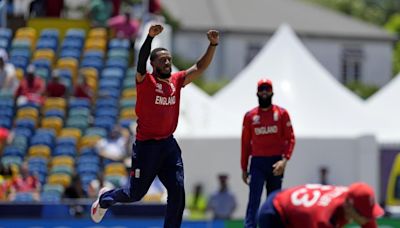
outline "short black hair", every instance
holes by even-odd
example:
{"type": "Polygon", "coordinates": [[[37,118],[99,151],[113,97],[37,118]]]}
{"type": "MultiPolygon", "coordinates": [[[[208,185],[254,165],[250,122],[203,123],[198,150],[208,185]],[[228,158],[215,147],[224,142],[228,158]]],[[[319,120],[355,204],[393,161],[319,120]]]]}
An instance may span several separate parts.
{"type": "Polygon", "coordinates": [[[150,55],[150,61],[152,61],[157,57],[157,53],[160,51],[169,51],[165,48],[159,47],[160,48],[156,48],[153,50],[152,51],[150,55]]]}

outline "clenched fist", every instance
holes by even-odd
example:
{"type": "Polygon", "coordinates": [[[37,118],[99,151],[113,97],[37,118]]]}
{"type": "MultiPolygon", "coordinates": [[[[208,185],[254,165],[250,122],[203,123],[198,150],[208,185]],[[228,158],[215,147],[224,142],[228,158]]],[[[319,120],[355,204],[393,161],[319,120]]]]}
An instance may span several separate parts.
{"type": "Polygon", "coordinates": [[[149,32],[148,35],[152,37],[154,37],[161,33],[163,30],[163,26],[160,24],[154,24],[149,28],[149,32]]]}
{"type": "Polygon", "coordinates": [[[211,45],[217,45],[219,41],[219,32],[216,30],[209,30],[207,33],[207,37],[210,42],[211,45]]]}

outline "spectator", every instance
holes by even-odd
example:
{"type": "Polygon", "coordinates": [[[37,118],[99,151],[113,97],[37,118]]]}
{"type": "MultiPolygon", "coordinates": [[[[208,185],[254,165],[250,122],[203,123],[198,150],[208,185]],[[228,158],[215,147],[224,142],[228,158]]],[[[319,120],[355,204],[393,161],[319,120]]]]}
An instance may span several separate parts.
{"type": "Polygon", "coordinates": [[[189,215],[189,219],[194,220],[200,220],[205,219],[206,215],[207,204],[207,200],[203,192],[203,188],[202,184],[199,183],[194,186],[193,193],[192,193],[188,196],[187,203],[188,211],[189,215]]]}
{"type": "MultiPolygon", "coordinates": [[[[78,199],[87,197],[87,196],[82,186],[81,181],[78,175],[74,175],[71,183],[69,187],[66,188],[64,194],[64,198],[69,199],[78,199]]],[[[75,203],[70,205],[70,213],[75,217],[81,217],[83,216],[84,208],[83,206],[77,203],[75,203]]]]}
{"type": "Polygon", "coordinates": [[[11,182],[10,189],[9,200],[11,201],[15,199],[16,193],[31,193],[33,198],[36,202],[40,200],[40,183],[37,177],[30,175],[27,163],[23,163],[20,168],[20,174],[15,176],[12,180],[11,182]]]}
{"type": "Polygon", "coordinates": [[[130,13],[127,12],[122,15],[117,16],[112,18],[108,21],[108,26],[113,29],[115,35],[119,38],[129,39],[131,42],[131,48],[133,47],[139,28],[139,21],[135,19],[132,19],[130,13]]]}
{"type": "Polygon", "coordinates": [[[8,140],[10,135],[10,131],[6,128],[0,127],[0,157],[1,157],[3,152],[3,148],[5,147],[8,142],[8,140]]]}
{"type": "Polygon", "coordinates": [[[98,173],[97,179],[92,180],[89,184],[88,189],[88,197],[91,198],[96,198],[100,189],[104,187],[106,187],[112,189],[115,187],[111,182],[104,180],[104,176],[103,173],[98,173]]]}
{"type": "Polygon", "coordinates": [[[58,70],[54,70],[52,73],[52,77],[51,81],[47,84],[46,92],[46,96],[49,97],[66,97],[66,86],[60,82],[59,78],[59,72],[58,70]]]}
{"type": "Polygon", "coordinates": [[[109,0],[92,0],[90,1],[89,10],[89,17],[91,18],[92,26],[95,27],[106,27],[107,25],[107,21],[112,15],[113,9],[113,5],[111,1],[109,0]]]}
{"type": "Polygon", "coordinates": [[[159,0],[149,0],[149,8],[148,10],[150,14],[157,15],[161,15],[162,11],[161,1],[159,0]]]}
{"type": "Polygon", "coordinates": [[[319,179],[320,177],[319,183],[323,185],[327,185],[329,184],[328,177],[329,171],[328,167],[324,166],[322,166],[321,168],[320,166],[319,173],[319,179]]]}
{"type": "Polygon", "coordinates": [[[45,0],[47,8],[46,9],[46,16],[49,17],[54,17],[59,18],[64,7],[64,0],[45,0]]]}
{"type": "Polygon", "coordinates": [[[122,4],[122,0],[112,0],[113,8],[112,15],[113,17],[119,15],[120,9],[122,4]]]}
{"type": "Polygon", "coordinates": [[[82,74],[80,77],[80,82],[79,84],[75,86],[74,93],[74,97],[81,98],[86,98],[92,101],[94,93],[93,92],[93,91],[87,82],[87,80],[82,74]]]}
{"type": "Polygon", "coordinates": [[[128,141],[128,137],[125,137],[127,136],[121,134],[121,130],[120,127],[115,126],[109,134],[107,138],[102,139],[97,142],[96,147],[100,156],[106,159],[118,162],[122,162],[125,158],[127,156],[126,145],[128,141]]]}
{"type": "Polygon", "coordinates": [[[9,187],[9,181],[12,175],[11,170],[9,166],[4,166],[1,162],[0,164],[0,201],[4,201],[7,200],[7,195],[9,187]]]}
{"type": "Polygon", "coordinates": [[[4,49],[0,49],[0,90],[3,92],[9,92],[13,94],[14,94],[16,89],[17,89],[19,82],[16,76],[16,72],[15,68],[12,64],[7,62],[8,58],[6,51],[4,49]]]}
{"type": "Polygon", "coordinates": [[[228,177],[229,176],[225,174],[222,174],[218,175],[219,186],[219,190],[210,197],[207,208],[213,212],[213,215],[214,219],[230,219],[232,215],[232,214],[236,208],[236,200],[234,195],[229,191],[227,183],[228,177]]]}
{"type": "Polygon", "coordinates": [[[24,78],[20,83],[20,84],[16,92],[17,102],[20,105],[29,102],[37,103],[38,104],[42,104],[43,102],[43,95],[45,91],[45,83],[43,79],[39,77],[34,74],[35,70],[35,66],[30,64],[27,68],[27,72],[24,78]]]}
{"type": "Polygon", "coordinates": [[[44,17],[46,14],[47,9],[48,5],[47,5],[45,0],[35,0],[31,2],[29,6],[29,17],[44,17]]]}

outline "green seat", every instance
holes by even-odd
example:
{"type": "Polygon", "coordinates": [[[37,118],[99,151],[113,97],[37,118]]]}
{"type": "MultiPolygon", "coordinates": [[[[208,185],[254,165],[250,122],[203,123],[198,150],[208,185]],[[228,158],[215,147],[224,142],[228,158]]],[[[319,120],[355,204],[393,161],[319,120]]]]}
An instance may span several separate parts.
{"type": "Polygon", "coordinates": [[[43,68],[39,68],[35,70],[35,74],[43,79],[45,82],[48,81],[49,77],[49,71],[47,69],[43,68]]]}
{"type": "Polygon", "coordinates": [[[104,138],[107,137],[107,133],[106,129],[102,128],[95,127],[91,127],[91,128],[86,129],[85,136],[90,136],[97,135],[104,138]]]}
{"type": "Polygon", "coordinates": [[[67,120],[66,127],[69,128],[77,128],[83,131],[89,126],[88,119],[83,117],[76,117],[72,118],[68,118],[67,120]]]}
{"type": "Polygon", "coordinates": [[[4,90],[5,91],[0,91],[0,100],[7,99],[13,99],[14,97],[14,93],[12,91],[4,90]]]}
{"type": "Polygon", "coordinates": [[[107,175],[106,177],[105,175],[105,180],[111,183],[116,187],[121,187],[122,181],[124,178],[124,176],[118,175],[107,175]]]}
{"type": "Polygon", "coordinates": [[[1,161],[4,166],[9,166],[13,164],[20,166],[22,163],[22,158],[18,156],[5,156],[1,158],[1,161]]]}
{"type": "Polygon", "coordinates": [[[126,78],[125,80],[124,78],[123,85],[123,89],[131,88],[135,88],[136,86],[136,82],[134,78],[126,78]]]}
{"type": "Polygon", "coordinates": [[[12,145],[22,150],[22,151],[26,151],[26,150],[28,147],[28,139],[24,136],[18,135],[16,136],[15,136],[11,144],[12,145]]]}
{"type": "Polygon", "coordinates": [[[53,192],[59,194],[63,194],[65,189],[64,188],[62,185],[54,184],[45,184],[43,187],[43,192],[53,192]]]}
{"type": "Polygon", "coordinates": [[[134,108],[136,105],[136,101],[133,99],[123,99],[121,100],[120,101],[120,110],[123,110],[125,108],[130,108],[134,109],[134,108]]]}
{"type": "Polygon", "coordinates": [[[126,78],[135,78],[136,72],[137,68],[136,70],[136,67],[130,67],[126,72],[126,78]]]}
{"type": "Polygon", "coordinates": [[[108,52],[108,57],[109,59],[114,58],[119,58],[123,59],[128,60],[129,56],[129,51],[125,49],[113,49],[108,52]]]}
{"type": "Polygon", "coordinates": [[[90,115],[90,110],[87,108],[74,108],[69,111],[69,117],[71,118],[80,117],[85,118],[87,119],[90,115]]]}
{"type": "Polygon", "coordinates": [[[12,43],[12,49],[30,49],[31,47],[31,41],[29,39],[25,39],[17,38],[19,39],[15,39],[12,43]]]}
{"type": "Polygon", "coordinates": [[[52,174],[67,174],[71,176],[73,172],[72,168],[68,166],[62,165],[58,165],[53,167],[52,168],[50,172],[52,174]]]}

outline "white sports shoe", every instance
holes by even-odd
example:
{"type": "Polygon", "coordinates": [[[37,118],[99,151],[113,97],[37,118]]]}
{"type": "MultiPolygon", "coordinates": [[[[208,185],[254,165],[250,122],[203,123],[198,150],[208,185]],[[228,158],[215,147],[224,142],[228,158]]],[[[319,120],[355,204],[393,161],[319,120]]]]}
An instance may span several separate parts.
{"type": "Polygon", "coordinates": [[[100,196],[104,193],[110,190],[112,190],[111,189],[107,187],[104,187],[99,190],[99,191],[97,200],[92,204],[91,209],[91,216],[92,220],[96,223],[99,223],[103,218],[107,210],[106,208],[101,208],[99,202],[100,196]]]}

